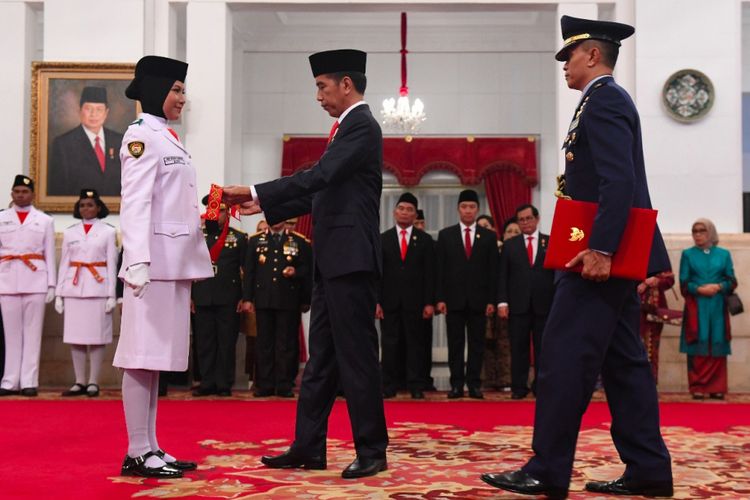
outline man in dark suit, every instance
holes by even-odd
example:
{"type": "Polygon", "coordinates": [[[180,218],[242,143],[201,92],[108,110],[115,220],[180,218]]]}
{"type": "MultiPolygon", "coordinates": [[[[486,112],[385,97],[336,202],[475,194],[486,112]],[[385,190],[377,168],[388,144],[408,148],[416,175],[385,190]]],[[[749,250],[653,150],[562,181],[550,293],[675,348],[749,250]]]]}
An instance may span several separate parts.
{"type": "MultiPolygon", "coordinates": [[[[561,25],[565,45],[555,57],[565,63],[563,68],[568,86],[583,93],[564,143],[566,163],[564,194],[574,199],[600,203],[590,236],[589,246],[568,264],[569,268],[582,262],[582,273],[560,273],[543,340],[532,447],[535,455],[520,469],[512,472],[482,475],[484,481],[496,487],[525,494],[562,498],[567,496],[580,424],[600,372],[612,417],[611,434],[619,455],[625,464],[625,471],[619,479],[607,482],[595,481],[586,484],[586,490],[598,493],[634,496],[672,496],[673,490],[670,456],[660,433],[656,387],[644,347],[639,337],[639,302],[636,292],[637,282],[610,277],[611,257],[617,250],[631,207],[651,208],[644,163],[639,116],[631,97],[611,78],[621,40],[631,35],[635,29],[625,24],[581,19],[562,16],[561,25]]],[[[669,269],[669,260],[658,228],[654,235],[649,265],[649,275],[669,269]]]]}
{"type": "Polygon", "coordinates": [[[533,339],[535,376],[532,390],[535,390],[541,351],[542,335],[554,292],[554,272],[543,267],[549,236],[538,231],[539,213],[536,207],[527,204],[517,208],[516,215],[522,234],[509,239],[504,244],[500,259],[498,290],[498,317],[509,320],[509,332],[511,348],[511,398],[522,399],[529,393],[528,380],[530,361],[530,340],[533,339]]]}
{"type": "Polygon", "coordinates": [[[120,179],[121,169],[119,153],[123,135],[104,127],[109,111],[106,88],[102,87],[85,87],[81,93],[79,117],[82,124],[55,138],[50,149],[48,165],[48,180],[47,195],[72,195],[78,193],[82,185],[94,188],[103,196],[119,196],[121,189],[120,179]]]}
{"type": "Polygon", "coordinates": [[[293,397],[292,386],[299,364],[299,330],[302,308],[305,303],[305,295],[311,275],[311,268],[307,240],[299,234],[285,229],[285,220],[272,225],[268,230],[254,234],[250,239],[245,278],[246,295],[253,305],[256,315],[257,332],[256,345],[256,372],[254,393],[257,398],[275,395],[288,398],[293,397]]]}
{"type": "Polygon", "coordinates": [[[383,257],[383,275],[380,286],[376,317],[380,319],[382,355],[383,393],[386,398],[394,397],[401,383],[400,374],[405,373],[405,381],[413,399],[423,399],[424,375],[427,371],[426,346],[429,339],[423,321],[433,318],[434,310],[434,242],[428,234],[414,227],[418,203],[414,195],[407,192],[401,195],[394,210],[395,226],[381,234],[383,257]]]}
{"type": "Polygon", "coordinates": [[[458,204],[459,224],[442,229],[439,233],[437,244],[437,270],[436,287],[437,311],[446,317],[451,390],[447,393],[450,399],[464,397],[464,383],[468,388],[470,398],[483,399],[480,387],[486,323],[486,317],[495,313],[495,306],[498,257],[497,240],[494,232],[477,225],[476,219],[479,208],[478,194],[472,190],[464,190],[459,194],[458,204]],[[468,338],[468,356],[464,363],[464,348],[468,338]]]}
{"type": "Polygon", "coordinates": [[[376,306],[376,284],[383,271],[379,229],[379,214],[382,185],[382,134],[377,121],[364,101],[366,53],[345,49],[312,54],[310,61],[317,88],[317,101],[330,115],[337,118],[331,131],[327,148],[318,163],[291,176],[252,186],[226,186],[223,194],[229,204],[240,203],[244,214],[263,212],[271,224],[312,211],[315,272],[310,333],[310,357],[304,372],[298,401],[295,440],[287,452],[276,457],[263,457],[262,462],[271,468],[325,468],[327,422],[339,383],[346,397],[357,457],[341,474],[345,479],[373,475],[387,468],[386,449],[388,441],[381,389],[377,333],[373,318],[376,306]]]}
{"type": "MultiPolygon", "coordinates": [[[[423,326],[425,331],[424,356],[425,364],[422,379],[422,384],[423,390],[435,391],[434,379],[431,374],[432,370],[433,326],[433,318],[423,320],[423,326]]],[[[418,208],[416,218],[413,226],[418,229],[426,232],[426,221],[424,211],[418,208]]],[[[436,270],[434,266],[430,273],[436,276],[436,270]]]]}
{"type": "MultiPolygon", "coordinates": [[[[250,299],[249,295],[243,293],[241,274],[245,267],[248,245],[246,233],[234,228],[229,225],[227,208],[225,204],[220,204],[218,220],[205,220],[204,237],[208,246],[215,277],[193,283],[191,293],[191,309],[193,313],[193,337],[197,362],[200,372],[200,386],[193,391],[193,395],[198,397],[216,394],[223,397],[231,396],[231,389],[235,379],[236,347],[239,328],[239,313],[248,308],[250,299]]],[[[204,205],[208,205],[208,195],[202,201],[204,205]]]]}

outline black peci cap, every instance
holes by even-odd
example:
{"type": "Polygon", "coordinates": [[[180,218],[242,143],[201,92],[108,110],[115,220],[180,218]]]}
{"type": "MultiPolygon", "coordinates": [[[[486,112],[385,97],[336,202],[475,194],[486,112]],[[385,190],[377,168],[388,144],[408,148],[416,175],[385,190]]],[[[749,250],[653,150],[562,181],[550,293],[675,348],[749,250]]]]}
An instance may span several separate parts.
{"type": "Polygon", "coordinates": [[[106,88],[102,87],[90,86],[86,86],[83,90],[81,94],[80,101],[80,106],[87,102],[92,103],[100,103],[107,104],[107,92],[106,88]]]}
{"type": "Polygon", "coordinates": [[[153,77],[166,79],[172,82],[176,81],[185,82],[187,72],[188,64],[179,60],[158,56],[149,55],[140,59],[136,65],[134,78],[126,89],[125,93],[128,98],[138,100],[140,99],[140,84],[145,77],[153,77]]]}
{"type": "Polygon", "coordinates": [[[28,187],[32,191],[34,191],[34,182],[32,178],[20,174],[15,176],[14,182],[12,186],[14,188],[20,186],[28,187]]]}
{"type": "Polygon", "coordinates": [[[425,220],[425,218],[424,213],[422,209],[417,209],[417,215],[416,220],[425,220]]]}
{"type": "Polygon", "coordinates": [[[411,193],[409,192],[405,192],[398,198],[397,205],[403,202],[406,203],[412,204],[414,206],[415,210],[418,209],[418,202],[417,198],[411,193]]]}
{"type": "Polygon", "coordinates": [[[459,195],[458,203],[467,202],[474,202],[479,204],[479,198],[477,192],[471,189],[467,189],[462,191],[459,195]]]}
{"type": "Polygon", "coordinates": [[[354,72],[365,73],[367,54],[363,51],[352,49],[340,49],[315,53],[309,56],[309,60],[312,72],[314,77],[324,74],[343,72],[349,71],[354,72]]]}
{"type": "Polygon", "coordinates": [[[600,40],[615,44],[619,47],[621,45],[621,41],[631,36],[635,31],[634,27],[622,23],[584,19],[563,15],[560,21],[562,36],[564,41],[563,46],[555,55],[555,59],[559,61],[565,61],[568,59],[570,50],[577,44],[586,40],[600,40]]]}

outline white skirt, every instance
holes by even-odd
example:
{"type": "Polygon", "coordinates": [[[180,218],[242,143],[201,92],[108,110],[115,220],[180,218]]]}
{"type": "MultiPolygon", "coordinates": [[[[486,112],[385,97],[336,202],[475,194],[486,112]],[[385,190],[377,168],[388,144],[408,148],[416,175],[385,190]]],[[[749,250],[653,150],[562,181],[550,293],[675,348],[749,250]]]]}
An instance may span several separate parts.
{"type": "Polygon", "coordinates": [[[132,288],[125,284],[124,290],[120,336],[113,362],[114,367],[167,371],[186,371],[188,366],[190,315],[190,305],[191,279],[178,281],[152,281],[148,284],[144,294],[139,298],[134,297],[132,288]]]}
{"type": "Polygon", "coordinates": [[[104,345],[112,342],[112,313],[105,313],[107,297],[94,297],[86,298],[64,297],[64,327],[63,342],[68,344],[89,345],[104,345]]]}

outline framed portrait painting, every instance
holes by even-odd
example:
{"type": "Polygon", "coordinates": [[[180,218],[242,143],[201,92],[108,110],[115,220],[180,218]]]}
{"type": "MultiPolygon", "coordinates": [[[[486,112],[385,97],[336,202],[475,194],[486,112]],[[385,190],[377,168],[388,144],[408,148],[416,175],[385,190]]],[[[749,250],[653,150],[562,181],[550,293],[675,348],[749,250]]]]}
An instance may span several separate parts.
{"type": "Polygon", "coordinates": [[[36,182],[36,204],[40,209],[55,212],[71,212],[82,188],[96,189],[111,211],[119,212],[120,194],[120,151],[123,135],[129,124],[135,120],[139,111],[137,103],[125,97],[125,89],[133,77],[135,64],[33,62],[32,67],[31,159],[30,164],[31,176],[36,182]]]}

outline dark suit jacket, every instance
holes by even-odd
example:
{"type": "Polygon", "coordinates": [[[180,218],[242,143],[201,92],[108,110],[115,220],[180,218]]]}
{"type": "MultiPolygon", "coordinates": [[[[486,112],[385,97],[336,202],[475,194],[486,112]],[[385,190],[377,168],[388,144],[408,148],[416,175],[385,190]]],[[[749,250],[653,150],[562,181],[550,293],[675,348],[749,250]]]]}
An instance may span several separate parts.
{"type": "Polygon", "coordinates": [[[497,303],[508,303],[510,314],[526,314],[530,312],[539,315],[546,315],[549,311],[554,293],[554,271],[543,268],[549,236],[539,232],[539,239],[533,267],[529,265],[528,256],[526,248],[526,235],[522,234],[509,239],[504,243],[500,258],[497,303]]]}
{"type": "MultiPolygon", "coordinates": [[[[565,192],[574,199],[600,203],[592,230],[589,245],[592,249],[614,253],[618,248],[631,207],[651,208],[651,204],[645,171],[639,115],[632,100],[625,90],[615,83],[613,77],[605,77],[594,84],[582,98],[564,145],[566,151],[565,192]]],[[[654,236],[648,271],[651,275],[671,268],[661,233],[657,227],[654,236]]]]}
{"type": "Polygon", "coordinates": [[[245,296],[254,303],[256,309],[275,309],[299,311],[303,304],[310,305],[310,298],[307,294],[310,288],[308,284],[311,278],[311,269],[309,245],[304,237],[295,232],[284,231],[278,244],[274,242],[269,230],[250,236],[244,282],[245,296]],[[289,279],[283,276],[283,269],[288,266],[295,267],[295,275],[289,279]]]}
{"type": "Polygon", "coordinates": [[[475,237],[472,248],[471,260],[467,260],[460,225],[456,225],[445,228],[439,232],[437,246],[437,271],[436,302],[446,302],[448,310],[459,310],[467,307],[476,312],[485,310],[488,304],[495,304],[498,260],[497,238],[494,232],[477,225],[475,237]]]}
{"type": "Polygon", "coordinates": [[[104,127],[104,136],[105,172],[102,171],[93,148],[81,125],[55,138],[52,144],[48,164],[48,184],[47,195],[79,195],[81,188],[92,188],[97,190],[101,196],[119,196],[121,191],[121,167],[119,154],[122,142],[123,135],[104,127]]]}
{"type": "Polygon", "coordinates": [[[405,261],[401,261],[400,244],[400,236],[395,227],[382,233],[381,238],[383,254],[383,276],[380,282],[379,297],[379,302],[385,311],[395,310],[400,307],[407,310],[421,311],[425,306],[434,304],[435,261],[434,256],[434,241],[430,235],[416,228],[412,228],[405,261]]]}
{"type": "MultiPolygon", "coordinates": [[[[243,297],[243,291],[241,273],[245,266],[248,245],[247,240],[247,234],[230,226],[224,246],[215,265],[215,277],[193,282],[191,296],[196,306],[203,306],[237,304],[241,298],[249,301],[249,297],[243,297]]],[[[216,232],[207,233],[204,229],[204,235],[209,250],[218,239],[220,233],[216,232]]]]}
{"type": "Polygon", "coordinates": [[[373,117],[367,105],[359,105],[351,110],[339,126],[337,134],[317,163],[311,167],[287,177],[255,185],[256,192],[267,221],[271,224],[311,212],[314,222],[312,239],[316,272],[324,278],[329,279],[360,271],[374,272],[378,277],[382,272],[382,261],[379,225],[379,211],[382,186],[382,133],[377,121],[373,117]]]}

